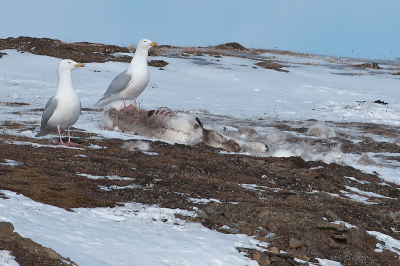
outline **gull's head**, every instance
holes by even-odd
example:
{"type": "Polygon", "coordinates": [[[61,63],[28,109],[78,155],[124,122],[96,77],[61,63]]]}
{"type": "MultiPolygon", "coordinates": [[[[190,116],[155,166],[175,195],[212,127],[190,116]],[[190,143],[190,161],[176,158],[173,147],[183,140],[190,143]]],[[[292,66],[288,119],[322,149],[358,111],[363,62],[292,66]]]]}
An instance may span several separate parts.
{"type": "Polygon", "coordinates": [[[72,60],[68,59],[63,59],[65,60],[61,60],[58,65],[58,71],[71,71],[77,67],[82,67],[86,66],[82,63],[78,63],[72,60]]]}
{"type": "Polygon", "coordinates": [[[152,40],[146,39],[142,39],[138,44],[137,48],[140,49],[144,49],[148,51],[151,47],[157,46],[159,45],[155,42],[150,41],[152,40]]]}

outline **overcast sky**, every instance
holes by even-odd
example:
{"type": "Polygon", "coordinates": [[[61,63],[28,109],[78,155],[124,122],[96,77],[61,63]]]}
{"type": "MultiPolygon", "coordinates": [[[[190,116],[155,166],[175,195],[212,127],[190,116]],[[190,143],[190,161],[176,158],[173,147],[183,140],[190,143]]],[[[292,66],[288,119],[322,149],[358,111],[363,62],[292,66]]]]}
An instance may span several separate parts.
{"type": "Polygon", "coordinates": [[[57,38],[63,41],[73,42],[84,41],[128,46],[132,43],[136,45],[141,38],[148,38],[161,44],[185,46],[206,46],[235,41],[249,48],[274,48],[299,52],[377,59],[391,59],[400,58],[400,0],[337,0],[333,1],[315,0],[258,0],[143,0],[139,1],[131,0],[95,0],[91,1],[79,0],[58,1],[54,0],[1,0],[0,38],[24,36],[57,38]]]}

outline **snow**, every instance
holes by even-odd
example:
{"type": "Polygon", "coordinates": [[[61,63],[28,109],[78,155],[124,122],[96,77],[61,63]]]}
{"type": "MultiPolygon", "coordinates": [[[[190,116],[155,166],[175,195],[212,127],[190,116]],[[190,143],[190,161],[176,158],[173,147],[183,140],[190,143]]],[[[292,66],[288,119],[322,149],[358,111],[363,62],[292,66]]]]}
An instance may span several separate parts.
{"type": "Polygon", "coordinates": [[[5,163],[0,163],[0,165],[16,166],[21,165],[24,163],[13,160],[9,159],[4,159],[5,161],[5,163]]]}
{"type": "MultiPolygon", "coordinates": [[[[162,71],[152,67],[150,83],[138,100],[147,110],[165,106],[175,111],[187,111],[209,121],[218,121],[228,133],[239,133],[238,127],[229,122],[254,121],[256,133],[277,145],[268,156],[284,157],[305,154],[304,147],[280,145],[286,141],[282,133],[304,139],[306,135],[292,132],[277,132],[267,124],[279,121],[288,121],[294,127],[312,127],[312,120],[319,122],[363,122],[400,126],[400,105],[398,99],[399,76],[391,75],[398,61],[388,61],[382,64],[383,70],[356,69],[348,66],[356,63],[345,59],[322,57],[308,58],[284,55],[272,55],[278,60],[285,62],[287,73],[253,67],[257,60],[228,57],[217,58],[204,55],[179,58],[163,56],[155,58],[169,63],[162,71]],[[376,99],[390,104],[386,105],[375,104],[376,99]]],[[[72,212],[33,201],[9,191],[1,191],[10,199],[0,199],[0,221],[12,221],[16,232],[54,250],[81,265],[147,265],[258,265],[237,251],[236,246],[257,248],[257,241],[245,235],[227,235],[210,230],[196,223],[189,223],[174,217],[174,214],[196,215],[189,212],[130,203],[114,208],[76,209],[72,212]]],[[[5,54],[0,60],[0,121],[12,121],[25,123],[30,126],[23,130],[3,129],[4,133],[33,138],[40,124],[41,112],[35,110],[44,107],[47,101],[54,93],[57,82],[56,69],[59,59],[4,49],[5,54]],[[13,105],[8,103],[24,103],[21,105],[13,105]]],[[[103,94],[108,85],[118,73],[126,69],[128,63],[114,62],[100,63],[87,63],[85,68],[77,69],[73,71],[73,82],[84,108],[91,108],[103,94]]],[[[391,154],[373,153],[367,155],[378,165],[364,165],[359,162],[359,155],[341,153],[338,147],[331,151],[308,155],[307,160],[323,160],[327,163],[336,162],[352,166],[368,173],[378,173],[382,181],[400,184],[399,162],[379,158],[391,154]]],[[[142,140],[147,138],[120,132],[101,129],[98,124],[102,117],[102,111],[83,111],[75,127],[96,135],[90,138],[118,138],[124,140],[142,140]]],[[[352,192],[343,191],[349,198],[369,204],[370,197],[384,197],[378,194],[365,192],[352,187],[345,187],[352,192]]],[[[386,242],[386,246],[380,248],[400,249],[400,243],[381,233],[369,232],[386,242]]],[[[353,142],[359,141],[361,133],[354,129],[332,128],[336,132],[345,132],[353,142]]],[[[16,137],[12,144],[42,147],[84,149],[19,141],[16,137]]],[[[0,251],[0,263],[7,265],[17,265],[7,251],[0,251]]],[[[78,173],[84,177],[96,179],[102,178],[127,180],[127,177],[107,176],[92,176],[85,173],[78,173]]],[[[15,168],[20,162],[4,159],[0,164],[15,168]]],[[[242,184],[247,189],[264,191],[271,188],[242,184]]],[[[213,199],[189,199],[193,202],[205,204],[216,201],[213,199]]],[[[339,265],[341,263],[319,259],[319,265],[339,265]]],[[[389,136],[382,137],[371,134],[371,138],[394,142],[389,136]]],[[[107,148],[92,144],[88,149],[102,149],[107,148]]],[[[157,156],[146,148],[139,149],[147,154],[157,156]]],[[[107,190],[125,188],[112,186],[100,188],[107,190]]],[[[352,181],[363,183],[367,182],[348,177],[352,181]]],[[[47,135],[45,139],[54,139],[55,135],[47,135]]],[[[264,54],[265,59],[272,54],[264,54]]]]}
{"type": "Polygon", "coordinates": [[[341,263],[330,260],[325,259],[321,259],[317,258],[318,262],[319,262],[320,266],[339,266],[343,265],[341,263]]]}
{"type": "Polygon", "coordinates": [[[126,203],[123,207],[107,208],[77,208],[72,212],[56,207],[36,202],[24,196],[8,191],[1,191],[8,199],[0,199],[0,220],[10,222],[14,225],[16,231],[22,235],[53,249],[71,259],[79,265],[258,265],[238,252],[235,247],[250,247],[260,249],[255,245],[259,242],[245,235],[227,235],[210,230],[197,223],[191,223],[175,218],[175,214],[194,216],[193,212],[176,209],[169,209],[135,203],[126,203]]]}
{"type": "Polygon", "coordinates": [[[10,256],[10,251],[2,250],[0,250],[0,265],[5,266],[18,266],[19,264],[13,259],[15,259],[11,254],[10,256]]]}
{"type": "Polygon", "coordinates": [[[400,241],[392,237],[376,231],[367,231],[369,234],[374,236],[378,239],[376,240],[382,241],[385,243],[384,246],[382,244],[378,243],[377,245],[377,249],[375,249],[375,252],[382,252],[384,248],[385,249],[388,249],[393,252],[395,252],[400,255],[399,246],[400,248],[400,241]]]}

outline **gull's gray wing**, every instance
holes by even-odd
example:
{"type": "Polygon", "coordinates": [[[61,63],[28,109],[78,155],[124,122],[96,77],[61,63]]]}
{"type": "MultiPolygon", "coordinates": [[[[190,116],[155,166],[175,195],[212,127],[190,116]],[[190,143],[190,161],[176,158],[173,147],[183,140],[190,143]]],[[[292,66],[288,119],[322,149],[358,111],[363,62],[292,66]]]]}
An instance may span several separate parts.
{"type": "Polygon", "coordinates": [[[109,86],[107,90],[102,97],[118,93],[125,89],[127,87],[131,80],[131,75],[127,74],[127,69],[116,76],[109,86]]]}
{"type": "Polygon", "coordinates": [[[43,136],[48,134],[54,129],[51,129],[47,127],[47,123],[50,118],[53,114],[57,106],[57,100],[52,97],[51,97],[47,103],[43,112],[42,117],[40,130],[38,134],[36,134],[36,137],[43,136]]]}

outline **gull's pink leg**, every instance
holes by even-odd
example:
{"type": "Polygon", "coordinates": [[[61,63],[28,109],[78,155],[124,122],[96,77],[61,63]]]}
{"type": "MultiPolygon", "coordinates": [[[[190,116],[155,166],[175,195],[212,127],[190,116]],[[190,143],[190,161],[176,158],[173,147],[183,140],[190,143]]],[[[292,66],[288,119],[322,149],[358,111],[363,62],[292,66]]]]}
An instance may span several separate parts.
{"type": "Polygon", "coordinates": [[[60,129],[58,126],[58,130],[60,141],[59,145],[63,145],[66,146],[66,145],[62,140],[60,129]]]}
{"type": "Polygon", "coordinates": [[[122,97],[124,105],[124,109],[128,108],[127,107],[125,103],[125,97],[124,96],[122,97]]]}
{"type": "MultiPolygon", "coordinates": [[[[133,108],[133,106],[131,103],[128,107],[127,105],[126,107],[125,98],[123,95],[122,99],[123,97],[124,109],[131,108],[133,108]]],[[[136,105],[136,99],[135,101],[135,107],[136,105]]]]}
{"type": "Polygon", "coordinates": [[[71,145],[72,146],[80,146],[80,144],[71,142],[70,139],[70,129],[69,127],[67,131],[68,133],[68,142],[64,145],[69,146],[71,145]]]}

